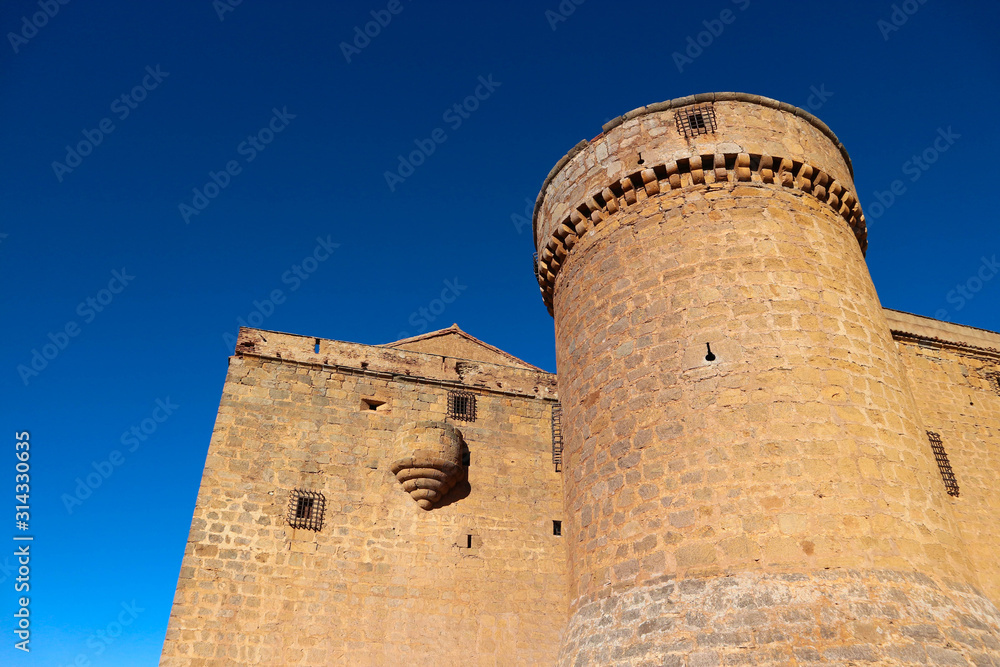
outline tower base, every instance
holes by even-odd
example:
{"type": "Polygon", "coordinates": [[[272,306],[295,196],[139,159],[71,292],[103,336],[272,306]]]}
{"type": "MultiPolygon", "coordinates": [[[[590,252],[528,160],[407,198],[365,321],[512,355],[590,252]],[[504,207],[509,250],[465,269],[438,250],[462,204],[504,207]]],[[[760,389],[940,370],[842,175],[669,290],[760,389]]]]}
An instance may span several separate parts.
{"type": "Polygon", "coordinates": [[[584,601],[571,618],[559,664],[566,666],[601,665],[712,666],[716,665],[863,664],[894,665],[1000,665],[1000,611],[979,592],[963,584],[939,583],[922,574],[885,570],[829,570],[780,574],[741,573],[737,575],[681,579],[666,576],[641,587],[603,590],[599,598],[584,601]]]}

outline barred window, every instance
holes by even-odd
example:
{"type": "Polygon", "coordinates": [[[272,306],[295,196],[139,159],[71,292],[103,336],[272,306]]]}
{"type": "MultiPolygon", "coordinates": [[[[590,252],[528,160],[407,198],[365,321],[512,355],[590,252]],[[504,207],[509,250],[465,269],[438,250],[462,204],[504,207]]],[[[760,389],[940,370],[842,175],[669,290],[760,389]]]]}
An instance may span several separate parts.
{"type": "Polygon", "coordinates": [[[317,531],[321,531],[325,510],[325,496],[317,492],[296,489],[290,494],[287,521],[293,527],[317,531]]]}
{"type": "Polygon", "coordinates": [[[464,421],[476,421],[476,396],[470,392],[458,391],[453,391],[448,393],[448,416],[454,419],[464,421]]]}
{"type": "Polygon", "coordinates": [[[679,133],[686,138],[715,132],[717,128],[715,112],[713,105],[701,105],[694,107],[680,110],[675,113],[675,122],[679,133]]]}
{"type": "Polygon", "coordinates": [[[945,486],[948,494],[957,497],[959,494],[959,488],[947,454],[944,448],[940,435],[934,432],[928,431],[927,434],[929,440],[945,486]]]}

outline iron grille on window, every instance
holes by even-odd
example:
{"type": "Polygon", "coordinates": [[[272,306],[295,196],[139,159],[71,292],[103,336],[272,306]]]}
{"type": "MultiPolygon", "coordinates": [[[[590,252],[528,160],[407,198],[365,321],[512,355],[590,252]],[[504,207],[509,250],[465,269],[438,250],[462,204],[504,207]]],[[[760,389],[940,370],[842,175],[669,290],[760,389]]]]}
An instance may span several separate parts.
{"type": "Polygon", "coordinates": [[[296,489],[289,495],[288,521],[293,528],[302,528],[317,531],[321,531],[325,510],[325,498],[323,494],[316,492],[296,489]]]}
{"type": "Polygon", "coordinates": [[[949,495],[954,496],[959,496],[959,487],[948,458],[939,434],[928,430],[927,435],[929,440],[945,486],[949,495]]]}
{"type": "Polygon", "coordinates": [[[552,405],[551,425],[552,423],[552,461],[556,472],[561,472],[562,466],[563,442],[561,423],[561,403],[556,403],[552,405]]]}
{"type": "Polygon", "coordinates": [[[713,105],[700,105],[692,108],[680,110],[675,113],[675,120],[678,132],[687,138],[710,133],[714,133],[717,129],[716,118],[713,105]]]}
{"type": "Polygon", "coordinates": [[[476,421],[476,396],[470,392],[460,391],[448,392],[448,416],[454,419],[464,421],[476,421]]]}

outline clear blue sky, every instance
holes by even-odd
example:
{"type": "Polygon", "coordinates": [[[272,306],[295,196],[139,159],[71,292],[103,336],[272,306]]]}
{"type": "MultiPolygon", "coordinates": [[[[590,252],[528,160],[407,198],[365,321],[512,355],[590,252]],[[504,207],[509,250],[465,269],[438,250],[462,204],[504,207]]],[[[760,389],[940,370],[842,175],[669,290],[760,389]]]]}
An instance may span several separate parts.
{"type": "Polygon", "coordinates": [[[542,367],[555,370],[552,327],[532,275],[530,225],[516,225],[552,165],[578,141],[598,135],[602,122],[644,104],[698,92],[742,90],[813,108],[847,144],[870,223],[869,265],[884,306],[999,330],[1000,276],[977,284],[981,263],[1000,253],[992,170],[1000,153],[996,2],[908,0],[892,22],[892,1],[854,2],[845,6],[753,0],[625,4],[594,1],[537,3],[283,3],[247,0],[223,13],[209,0],[159,4],[41,0],[55,16],[45,18],[37,0],[10,0],[0,11],[0,130],[5,159],[0,164],[0,275],[3,281],[0,491],[7,523],[0,537],[0,664],[63,666],[80,657],[94,665],[156,665],[209,441],[239,317],[264,328],[357,342],[381,343],[458,322],[468,332],[542,367]],[[13,649],[14,559],[15,431],[31,431],[31,657],[13,649]],[[386,179],[417,141],[435,150],[401,182],[386,179]],[[374,12],[392,19],[360,48],[344,52],[374,12]],[[702,34],[703,52],[678,67],[675,56],[707,27],[720,34],[702,34]],[[912,161],[950,130],[952,138],[925,170],[912,161]],[[432,320],[421,315],[448,288],[458,297],[432,320]],[[470,114],[445,113],[478,89],[482,98],[470,114]],[[896,201],[875,219],[872,208],[898,179],[896,201]],[[95,488],[76,489],[96,468],[112,472],[95,488]],[[67,508],[66,497],[91,495],[67,508]],[[281,304],[264,304],[279,289],[281,304]]]}

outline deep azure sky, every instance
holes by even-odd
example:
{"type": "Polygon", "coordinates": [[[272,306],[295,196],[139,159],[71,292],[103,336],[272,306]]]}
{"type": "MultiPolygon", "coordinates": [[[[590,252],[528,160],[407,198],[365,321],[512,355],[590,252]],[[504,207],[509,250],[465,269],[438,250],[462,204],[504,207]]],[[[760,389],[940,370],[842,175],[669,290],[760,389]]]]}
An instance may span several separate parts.
{"type": "Polygon", "coordinates": [[[757,93],[813,109],[847,144],[870,225],[869,266],[884,306],[999,330],[1000,276],[959,300],[957,294],[1000,249],[993,172],[999,151],[998,4],[985,0],[907,0],[912,14],[897,30],[879,29],[894,13],[889,0],[830,4],[757,0],[644,3],[564,1],[565,21],[554,22],[559,2],[438,3],[402,0],[402,10],[348,62],[340,45],[389,3],[286,3],[246,0],[220,18],[211,0],[166,3],[68,2],[35,33],[21,19],[41,11],[37,1],[11,0],[0,9],[0,117],[5,159],[0,164],[0,255],[3,391],[0,412],[0,518],[0,619],[0,664],[65,665],[156,665],[232,344],[225,341],[261,302],[261,328],[379,344],[457,322],[468,332],[542,367],[555,370],[552,327],[532,275],[530,225],[517,225],[552,165],[579,140],[597,135],[604,121],[645,104],[699,92],[730,90],[757,93]],[[31,432],[31,655],[13,649],[14,577],[14,501],[15,431],[31,432]],[[390,191],[384,173],[440,127],[445,138],[415,171],[390,191]],[[680,72],[673,56],[727,8],[735,18],[680,72]],[[179,209],[232,160],[238,173],[188,222],[179,209]],[[466,119],[444,113],[476,90],[482,76],[493,90],[466,119]],[[95,466],[113,470],[81,503],[65,504],[95,466]],[[953,139],[925,172],[910,161],[950,130],[953,139]],[[317,247],[319,238],[338,246],[303,279],[294,273],[317,247]],[[66,344],[37,374],[20,373],[51,340],[66,344]],[[420,315],[445,289],[448,280],[459,296],[431,321],[420,315]],[[896,179],[906,190],[876,219],[877,192],[889,191],[896,179]],[[86,140],[84,132],[101,142],[77,162],[65,149],[86,140]],[[280,130],[259,150],[245,141],[273,122],[280,130]],[[122,616],[129,624],[111,643],[99,640],[122,616]],[[144,441],[122,436],[145,421],[144,441]],[[140,102],[120,98],[145,82],[140,102]],[[263,302],[277,289],[284,300],[271,309],[263,302]]]}

